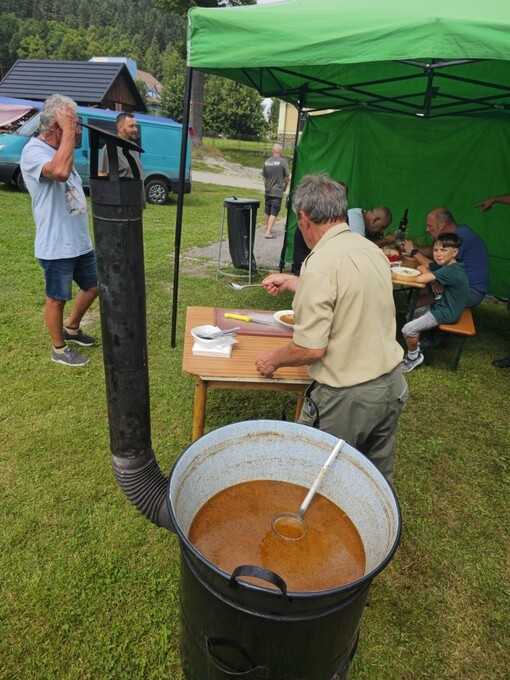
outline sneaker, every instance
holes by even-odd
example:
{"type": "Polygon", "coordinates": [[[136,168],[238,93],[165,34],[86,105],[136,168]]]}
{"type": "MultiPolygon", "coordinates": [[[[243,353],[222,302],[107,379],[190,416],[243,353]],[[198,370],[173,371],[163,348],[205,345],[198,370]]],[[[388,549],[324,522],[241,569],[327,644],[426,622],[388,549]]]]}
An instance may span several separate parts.
{"type": "Polygon", "coordinates": [[[51,360],[55,362],[74,367],[85,366],[89,361],[89,359],[79,354],[72,349],[67,345],[63,352],[57,352],[53,347],[51,353],[51,360]]]}
{"type": "Polygon", "coordinates": [[[81,346],[88,347],[94,345],[97,340],[93,337],[84,333],[80,328],[74,333],[69,332],[64,326],[63,332],[64,340],[67,342],[73,342],[81,346]]]}
{"type": "Polygon", "coordinates": [[[411,371],[418,366],[424,361],[424,355],[420,352],[415,360],[411,359],[407,353],[401,363],[403,373],[406,373],[411,371]]]}

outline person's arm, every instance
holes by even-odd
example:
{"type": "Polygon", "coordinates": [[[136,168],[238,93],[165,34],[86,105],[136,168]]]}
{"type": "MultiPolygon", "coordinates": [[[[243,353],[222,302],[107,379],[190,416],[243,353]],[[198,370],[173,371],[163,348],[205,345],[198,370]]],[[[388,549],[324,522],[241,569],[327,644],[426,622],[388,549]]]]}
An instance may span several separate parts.
{"type": "Polygon", "coordinates": [[[417,247],[412,240],[405,240],[403,246],[404,250],[404,254],[409,255],[415,259],[418,264],[429,264],[432,260],[432,247],[417,247]]]}
{"type": "Polygon", "coordinates": [[[387,245],[391,245],[395,243],[396,241],[396,233],[392,233],[373,241],[379,248],[381,248],[387,245]]]}
{"type": "Polygon", "coordinates": [[[109,172],[108,157],[107,152],[107,148],[106,143],[102,149],[99,157],[98,170],[98,176],[101,177],[108,176],[109,172]]]}
{"type": "Polygon", "coordinates": [[[429,270],[424,270],[425,268],[420,267],[419,271],[423,272],[419,274],[414,280],[418,283],[430,283],[436,281],[436,278],[434,274],[429,270]]]}
{"type": "Polygon", "coordinates": [[[308,365],[321,358],[326,353],[326,348],[316,349],[310,349],[297,345],[292,340],[289,344],[277,350],[265,351],[258,356],[255,361],[255,365],[258,372],[265,377],[272,377],[274,372],[279,368],[283,366],[295,366],[308,365]]]}
{"type": "Polygon", "coordinates": [[[502,203],[500,204],[510,205],[510,193],[506,194],[489,198],[484,200],[477,204],[477,206],[480,210],[480,212],[484,212],[490,210],[495,203],[502,203]]]}
{"type": "Polygon", "coordinates": [[[296,292],[300,280],[297,276],[289,274],[271,274],[262,281],[262,285],[270,295],[276,295],[284,291],[296,292]]]}
{"type": "Polygon", "coordinates": [[[56,116],[55,129],[61,131],[61,140],[58,148],[53,158],[42,167],[41,173],[43,177],[49,180],[61,182],[65,182],[69,177],[73,168],[74,154],[76,139],[76,131],[77,121],[71,116],[69,111],[65,109],[56,116]]]}

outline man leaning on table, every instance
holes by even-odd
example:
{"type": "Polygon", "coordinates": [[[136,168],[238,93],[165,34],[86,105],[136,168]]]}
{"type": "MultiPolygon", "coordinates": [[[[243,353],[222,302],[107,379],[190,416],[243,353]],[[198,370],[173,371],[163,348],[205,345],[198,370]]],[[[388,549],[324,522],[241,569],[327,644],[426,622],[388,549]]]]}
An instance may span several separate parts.
{"type": "MultiPolygon", "coordinates": [[[[478,234],[465,224],[458,225],[451,212],[443,208],[436,208],[428,214],[426,222],[426,230],[434,241],[440,233],[454,233],[462,239],[462,244],[457,255],[456,260],[464,265],[465,270],[469,283],[469,296],[465,307],[472,308],[481,303],[488,291],[489,283],[489,261],[487,248],[484,241],[478,234]]],[[[410,255],[421,265],[427,264],[432,261],[432,247],[416,247],[413,241],[407,239],[404,243],[405,252],[410,255]]],[[[437,283],[432,286],[434,293],[439,293],[442,288],[437,283]]],[[[422,299],[423,304],[428,304],[432,299],[430,295],[428,300],[422,299]]]]}
{"type": "MultiPolygon", "coordinates": [[[[303,264],[300,277],[289,274],[273,274],[264,279],[263,285],[269,294],[275,295],[287,290],[296,293],[293,304],[295,319],[293,341],[277,350],[263,352],[256,359],[256,368],[261,375],[271,377],[282,366],[307,365],[312,382],[306,393],[318,407],[321,429],[345,440],[368,457],[391,482],[394,469],[394,449],[396,441],[398,421],[408,395],[408,388],[401,369],[403,351],[396,339],[396,325],[391,278],[388,259],[376,245],[350,230],[346,222],[346,204],[345,191],[324,173],[304,177],[294,195],[293,206],[303,237],[311,252],[303,264]]],[[[300,418],[301,423],[311,425],[315,416],[314,409],[306,402],[300,418]]]]}

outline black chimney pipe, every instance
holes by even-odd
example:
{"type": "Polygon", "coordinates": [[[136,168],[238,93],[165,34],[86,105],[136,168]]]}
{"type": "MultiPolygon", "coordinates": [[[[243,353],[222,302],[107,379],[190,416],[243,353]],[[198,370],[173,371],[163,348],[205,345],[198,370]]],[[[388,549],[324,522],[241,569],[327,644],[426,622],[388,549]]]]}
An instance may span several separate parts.
{"type": "Polygon", "coordinates": [[[90,187],[99,287],[99,298],[111,451],[113,472],[120,487],[130,501],[152,522],[171,531],[175,530],[168,511],[167,500],[167,479],[160,470],[151,443],[149,381],[148,370],[142,211],[142,200],[143,181],[128,150],[143,151],[139,146],[88,124],[90,132],[91,162],[90,187]],[[109,165],[109,177],[97,177],[99,145],[100,137],[106,141],[109,165]],[[119,178],[117,146],[121,146],[136,178],[119,178]]]}

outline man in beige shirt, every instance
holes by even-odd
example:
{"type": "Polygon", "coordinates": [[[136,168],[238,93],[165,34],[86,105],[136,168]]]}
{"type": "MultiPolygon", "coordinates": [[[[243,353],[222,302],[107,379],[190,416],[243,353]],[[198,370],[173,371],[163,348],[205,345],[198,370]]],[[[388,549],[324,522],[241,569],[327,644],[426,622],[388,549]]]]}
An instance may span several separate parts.
{"type": "MultiPolygon", "coordinates": [[[[389,262],[377,246],[349,229],[346,223],[346,204],[345,193],[338,184],[324,174],[304,176],[294,196],[293,205],[303,237],[311,252],[303,264],[300,278],[289,274],[272,274],[262,282],[268,293],[275,295],[286,290],[296,292],[294,300],[295,323],[293,340],[281,349],[262,353],[255,361],[260,374],[270,378],[280,366],[306,365],[313,382],[306,392],[319,410],[320,428],[342,438],[367,456],[391,482],[393,474],[393,460],[398,421],[408,394],[408,387],[400,369],[404,352],[396,340],[396,322],[389,262]]],[[[311,426],[316,415],[314,406],[305,404],[300,421],[311,426]]]]}

